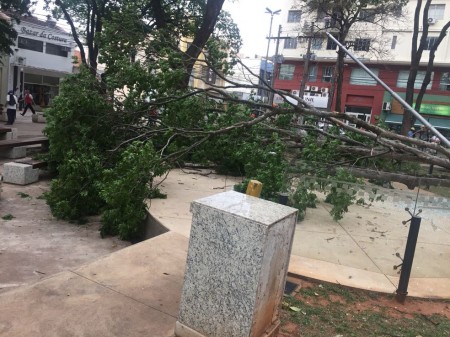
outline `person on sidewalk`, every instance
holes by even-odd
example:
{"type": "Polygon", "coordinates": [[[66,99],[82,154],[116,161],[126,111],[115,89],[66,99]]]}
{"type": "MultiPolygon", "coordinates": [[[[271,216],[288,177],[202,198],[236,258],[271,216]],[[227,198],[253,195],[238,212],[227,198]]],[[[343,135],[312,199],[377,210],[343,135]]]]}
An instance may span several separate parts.
{"type": "Polygon", "coordinates": [[[7,115],[8,121],[4,124],[9,125],[13,125],[16,118],[17,101],[17,97],[14,94],[13,90],[10,90],[7,95],[6,100],[7,115]]]}
{"type": "Polygon", "coordinates": [[[22,114],[20,115],[24,116],[27,111],[27,110],[29,107],[31,111],[34,115],[35,113],[35,111],[33,107],[34,101],[33,102],[33,97],[30,93],[29,90],[25,90],[25,94],[24,98],[25,106],[22,114]]]}

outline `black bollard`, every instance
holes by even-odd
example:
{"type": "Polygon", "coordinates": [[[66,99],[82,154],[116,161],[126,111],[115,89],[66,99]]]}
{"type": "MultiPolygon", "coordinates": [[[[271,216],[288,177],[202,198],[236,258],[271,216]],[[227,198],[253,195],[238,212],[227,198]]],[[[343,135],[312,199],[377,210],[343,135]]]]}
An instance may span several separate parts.
{"type": "Polygon", "coordinates": [[[278,193],[278,203],[283,205],[287,205],[288,201],[289,194],[287,193],[278,193]]]}
{"type": "Polygon", "coordinates": [[[408,293],[407,291],[411,272],[414,256],[417,240],[421,222],[421,218],[414,215],[411,219],[411,223],[407,240],[403,261],[399,282],[398,288],[395,293],[397,293],[396,298],[398,302],[404,304],[405,300],[408,293]]]}

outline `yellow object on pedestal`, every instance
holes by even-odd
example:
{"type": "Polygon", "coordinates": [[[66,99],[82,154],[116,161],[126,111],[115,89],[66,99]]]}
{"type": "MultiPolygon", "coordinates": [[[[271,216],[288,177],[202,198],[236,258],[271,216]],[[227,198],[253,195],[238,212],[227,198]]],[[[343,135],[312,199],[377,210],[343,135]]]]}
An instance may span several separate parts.
{"type": "Polygon", "coordinates": [[[263,184],[260,182],[256,180],[250,180],[247,187],[246,194],[252,196],[257,197],[259,198],[261,193],[263,184]]]}

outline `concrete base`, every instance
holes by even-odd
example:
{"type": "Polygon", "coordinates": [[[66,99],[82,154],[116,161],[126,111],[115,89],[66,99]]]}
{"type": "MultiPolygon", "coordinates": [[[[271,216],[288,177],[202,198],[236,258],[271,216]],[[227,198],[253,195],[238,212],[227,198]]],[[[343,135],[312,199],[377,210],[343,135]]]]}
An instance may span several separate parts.
{"type": "Polygon", "coordinates": [[[18,132],[17,128],[11,128],[12,131],[2,134],[0,134],[0,140],[6,140],[17,139],[18,137],[18,132]]]}
{"type": "Polygon", "coordinates": [[[27,148],[25,147],[13,147],[15,148],[8,149],[4,149],[0,150],[0,157],[3,158],[15,159],[19,158],[23,158],[27,156],[27,148]]]}
{"type": "Polygon", "coordinates": [[[36,111],[36,113],[32,115],[32,122],[35,123],[45,123],[46,121],[46,117],[45,119],[44,114],[45,113],[36,111]]]}
{"type": "Polygon", "coordinates": [[[8,163],[5,163],[3,167],[3,180],[5,183],[9,183],[21,185],[26,185],[32,183],[37,182],[39,178],[39,169],[34,169],[31,165],[12,162],[8,163]]]}

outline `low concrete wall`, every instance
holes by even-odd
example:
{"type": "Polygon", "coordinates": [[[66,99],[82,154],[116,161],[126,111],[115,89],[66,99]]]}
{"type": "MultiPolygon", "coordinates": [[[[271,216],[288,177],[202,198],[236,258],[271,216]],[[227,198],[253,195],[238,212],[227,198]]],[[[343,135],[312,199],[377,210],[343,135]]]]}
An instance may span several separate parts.
{"type": "Polygon", "coordinates": [[[160,235],[165,233],[169,231],[166,227],[148,212],[147,211],[148,215],[145,221],[145,229],[142,240],[146,240],[160,235]]]}

